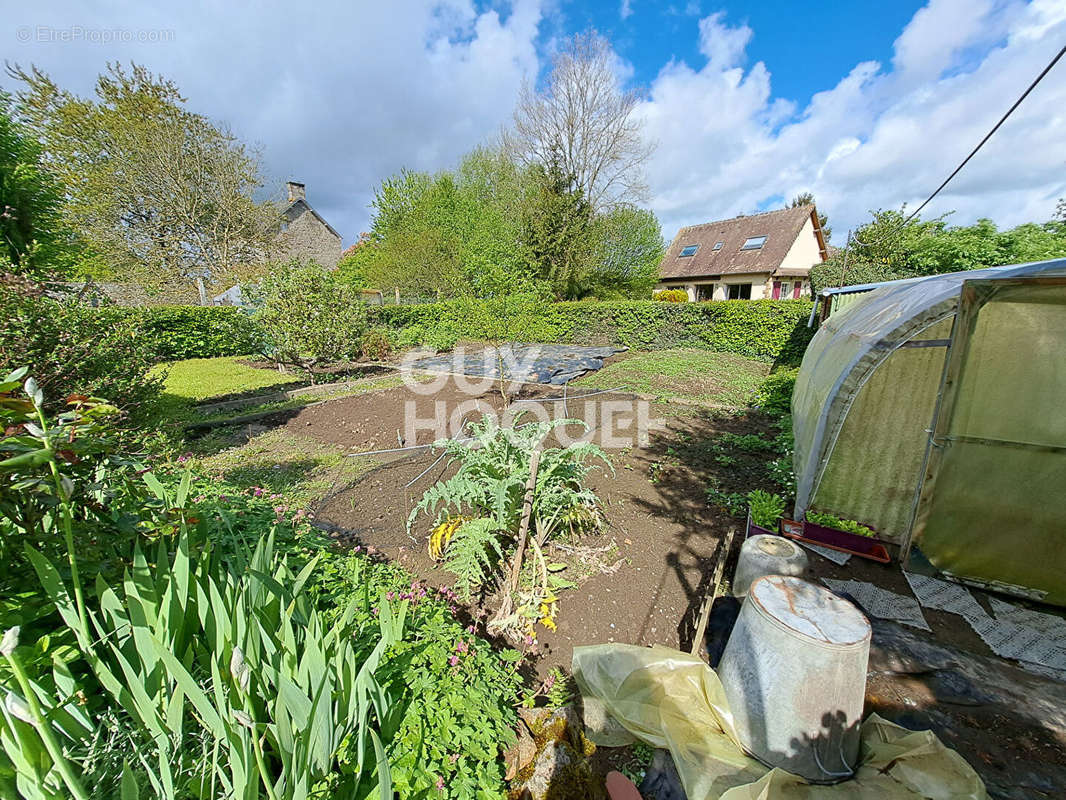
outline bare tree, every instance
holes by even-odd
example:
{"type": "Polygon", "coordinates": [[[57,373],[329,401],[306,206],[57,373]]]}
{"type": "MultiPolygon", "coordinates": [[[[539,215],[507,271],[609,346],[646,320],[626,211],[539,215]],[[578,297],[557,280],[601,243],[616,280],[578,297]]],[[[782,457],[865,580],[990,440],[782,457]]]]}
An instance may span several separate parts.
{"type": "Polygon", "coordinates": [[[570,180],[573,188],[583,192],[592,212],[607,210],[620,203],[646,200],[647,190],[643,168],[655,146],[643,139],[640,121],[634,113],[640,98],[638,91],[624,91],[615,67],[615,58],[608,41],[593,30],[573,36],[554,57],[547,86],[539,92],[527,82],[523,87],[513,118],[513,129],[504,133],[504,146],[522,164],[559,165],[570,180]]]}

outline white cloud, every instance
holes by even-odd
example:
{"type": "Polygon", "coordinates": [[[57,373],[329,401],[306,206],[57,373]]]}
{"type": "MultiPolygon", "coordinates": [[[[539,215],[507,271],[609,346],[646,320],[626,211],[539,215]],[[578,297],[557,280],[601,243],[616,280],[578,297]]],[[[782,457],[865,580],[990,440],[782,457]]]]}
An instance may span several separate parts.
{"type": "Polygon", "coordinates": [[[621,0],[619,13],[622,20],[624,20],[633,14],[632,0],[621,0]]]}
{"type": "MultiPolygon", "coordinates": [[[[831,220],[840,242],[847,228],[866,219],[870,209],[920,203],[967,154],[1053,56],[1066,34],[1066,13],[1061,2],[1038,0],[1032,3],[961,0],[934,0],[917,13],[896,41],[890,70],[873,61],[859,64],[833,88],[815,95],[801,110],[772,99],[772,77],[762,62],[741,68],[752,32],[747,26],[730,27],[721,13],[701,19],[697,33],[706,64],[697,69],[671,62],[658,74],[641,109],[651,137],[660,143],[649,169],[653,204],[669,237],[682,225],[751,212],[804,190],[812,191],[831,220]]],[[[925,212],[926,216],[957,210],[951,221],[962,223],[987,215],[1003,225],[1050,218],[1057,198],[1066,193],[1066,65],[1060,65],[925,212]]]]}
{"type": "Polygon", "coordinates": [[[754,33],[746,24],[732,29],[724,24],[725,12],[719,11],[699,21],[699,50],[708,60],[708,67],[713,71],[721,71],[738,65],[743,57],[744,52],[754,33]]]}
{"type": "Polygon", "coordinates": [[[87,94],[108,60],[136,61],[176,81],[192,109],[228,123],[243,139],[261,144],[268,170],[277,183],[292,177],[307,182],[309,200],[351,242],[366,225],[372,190],[383,178],[404,167],[433,170],[449,166],[462,154],[491,135],[509,118],[524,75],[535,76],[540,64],[535,46],[542,17],[540,0],[517,0],[504,12],[499,5],[479,13],[469,0],[400,0],[388,3],[344,3],[304,6],[296,16],[288,8],[200,1],[167,11],[129,0],[89,14],[74,0],[61,2],[13,7],[5,14],[6,58],[24,65],[36,63],[65,87],[87,94]],[[113,44],[44,42],[16,43],[15,31],[40,27],[172,31],[172,41],[158,44],[113,44]]]}

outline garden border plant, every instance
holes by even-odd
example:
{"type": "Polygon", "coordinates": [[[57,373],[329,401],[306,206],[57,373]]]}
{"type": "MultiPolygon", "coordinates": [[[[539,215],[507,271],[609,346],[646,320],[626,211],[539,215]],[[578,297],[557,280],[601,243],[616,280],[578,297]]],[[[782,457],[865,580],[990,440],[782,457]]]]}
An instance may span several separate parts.
{"type": "Polygon", "coordinates": [[[45,524],[63,532],[66,570],[32,548],[30,556],[75,644],[62,658],[45,636],[22,646],[13,630],[0,647],[0,682],[9,694],[0,721],[0,776],[19,774],[27,791],[35,782],[48,796],[64,789],[77,798],[87,797],[87,787],[135,797],[142,788],[164,797],[198,796],[212,785],[241,797],[295,798],[323,790],[353,797],[430,794],[474,800],[505,789],[498,749],[511,735],[520,683],[517,651],[499,653],[456,620],[452,590],[431,590],[396,567],[363,557],[307,552],[288,540],[243,530],[255,520],[284,531],[289,514],[255,486],[241,492],[240,503],[221,495],[234,489],[196,480],[189,471],[133,479],[149,500],[129,504],[143,512],[128,541],[155,539],[149,548],[136,547],[126,577],[83,584],[79,547],[86,519],[74,507],[91,487],[56,450],[54,436],[88,458],[94,449],[81,444],[99,434],[112,410],[87,398],[74,399],[57,431],[41,409],[43,396],[31,381],[28,402],[13,395],[25,371],[11,375],[0,391],[6,421],[32,427],[2,440],[5,496],[39,487],[41,498],[53,497],[55,513],[45,524]],[[97,774],[101,761],[111,772],[97,774]]]}

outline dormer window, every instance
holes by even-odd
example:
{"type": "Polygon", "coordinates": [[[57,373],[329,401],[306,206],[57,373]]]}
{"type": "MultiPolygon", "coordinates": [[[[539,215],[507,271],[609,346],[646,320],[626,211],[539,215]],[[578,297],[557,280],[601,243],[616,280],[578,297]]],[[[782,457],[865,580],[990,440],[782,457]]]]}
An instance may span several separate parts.
{"type": "Polygon", "coordinates": [[[713,247],[714,252],[722,249],[724,245],[724,241],[717,241],[713,247]]]}
{"type": "Polygon", "coordinates": [[[680,252],[679,257],[690,257],[694,256],[700,246],[697,244],[692,244],[684,247],[680,252]]]}
{"type": "Polygon", "coordinates": [[[741,250],[748,250],[761,249],[764,245],[768,237],[764,235],[762,236],[751,237],[745,240],[744,244],[742,245],[741,250]]]}

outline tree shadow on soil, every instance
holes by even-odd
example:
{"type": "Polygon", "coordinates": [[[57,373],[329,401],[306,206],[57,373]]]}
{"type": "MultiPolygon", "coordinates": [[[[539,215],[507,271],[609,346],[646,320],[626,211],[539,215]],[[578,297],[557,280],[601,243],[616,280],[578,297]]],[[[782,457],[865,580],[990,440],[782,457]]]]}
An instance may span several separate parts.
{"type": "Polygon", "coordinates": [[[741,535],[745,517],[708,502],[708,489],[713,486],[716,497],[741,496],[756,488],[775,490],[765,466],[773,456],[766,452],[747,452],[718,441],[723,434],[758,434],[768,438],[774,433],[770,417],[754,412],[730,416],[703,411],[682,427],[653,439],[641,455],[650,465],[661,465],[656,471],[656,500],[634,499],[635,503],[648,514],[671,520],[681,527],[664,556],[664,566],[675,574],[685,594],[687,605],[676,630],[682,649],[690,648],[704,597],[713,589],[711,581],[720,556],[734,561],[744,536],[735,537],[731,554],[719,554],[720,544],[731,527],[741,535]]]}

